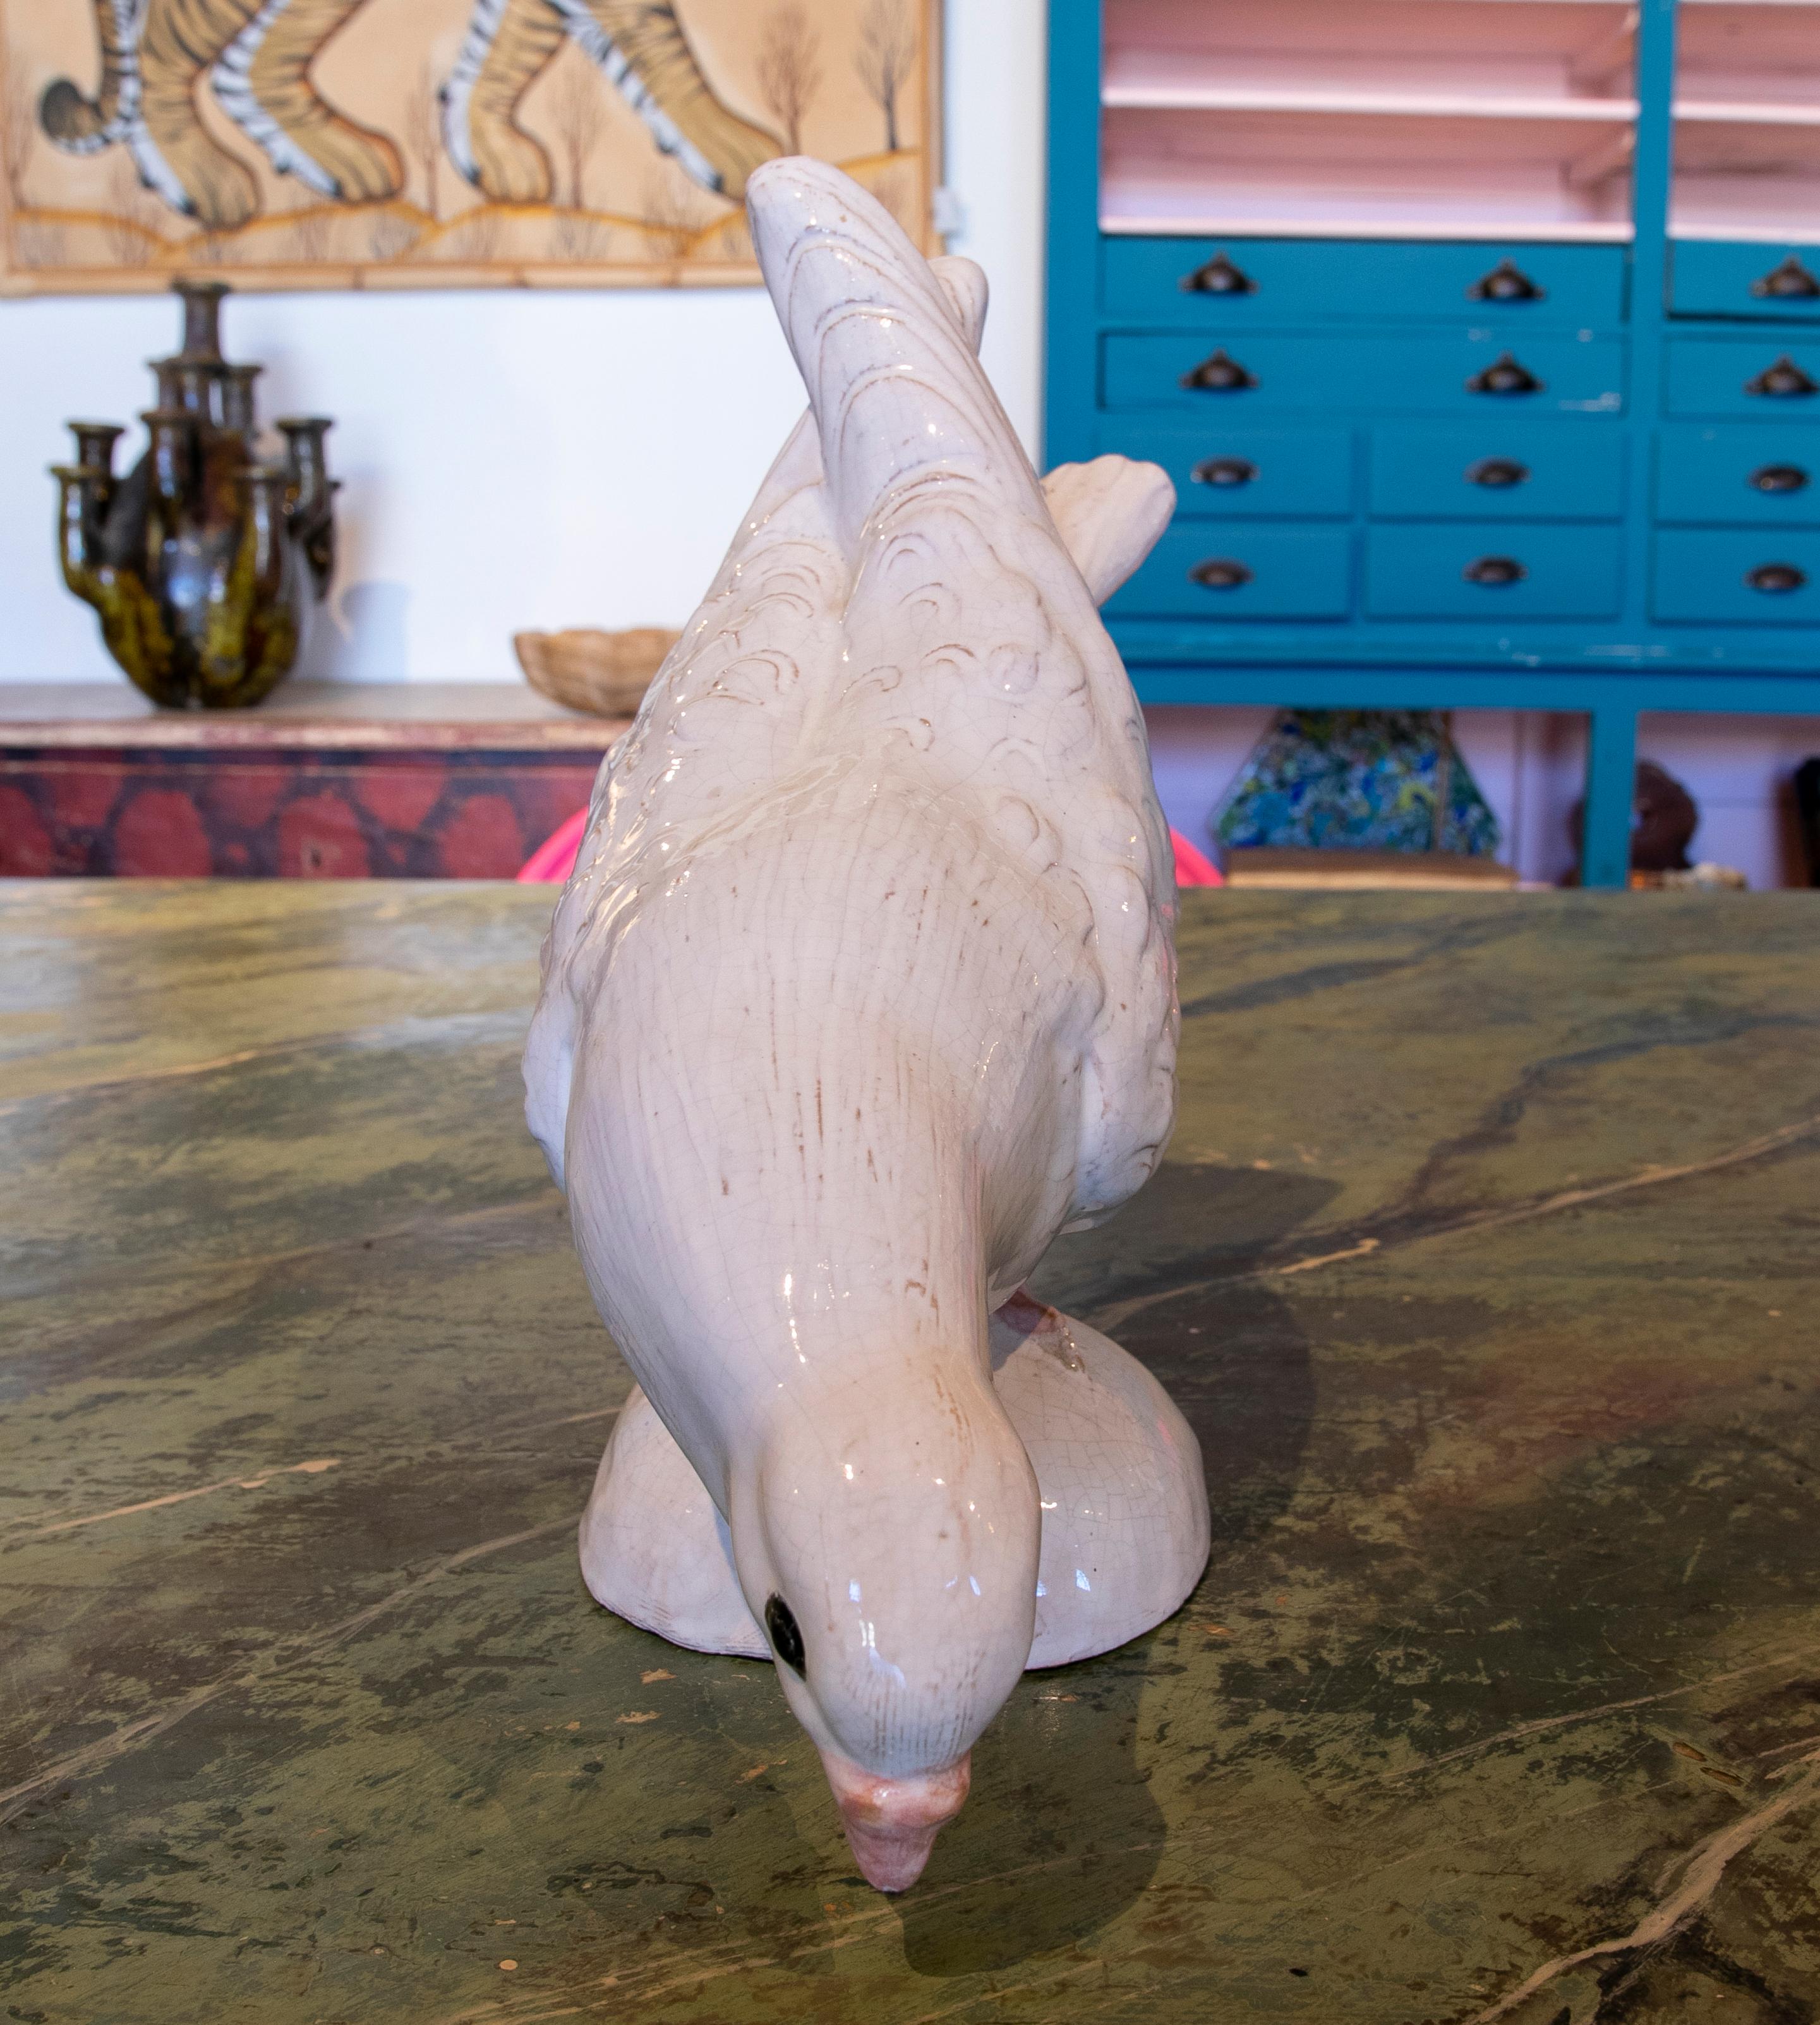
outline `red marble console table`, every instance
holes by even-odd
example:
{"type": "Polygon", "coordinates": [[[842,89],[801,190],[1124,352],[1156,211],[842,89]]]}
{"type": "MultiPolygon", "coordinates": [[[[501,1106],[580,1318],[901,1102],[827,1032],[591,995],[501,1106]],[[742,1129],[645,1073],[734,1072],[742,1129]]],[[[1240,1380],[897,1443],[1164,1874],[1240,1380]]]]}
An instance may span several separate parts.
{"type": "Polygon", "coordinates": [[[626,723],[572,715],[517,684],[288,684],[263,706],[240,713],[178,713],[156,710],[125,683],[0,685],[0,876],[100,875],[263,877],[508,877],[552,829],[585,803],[602,755],[626,723]]]}

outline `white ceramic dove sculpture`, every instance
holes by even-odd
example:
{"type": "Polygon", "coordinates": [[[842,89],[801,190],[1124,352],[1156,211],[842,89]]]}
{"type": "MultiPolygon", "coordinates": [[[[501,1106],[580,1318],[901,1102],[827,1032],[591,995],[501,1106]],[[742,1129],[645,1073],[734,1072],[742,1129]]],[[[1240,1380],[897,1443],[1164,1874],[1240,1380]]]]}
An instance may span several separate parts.
{"type": "Polygon", "coordinates": [[[700,607],[602,774],[577,868],[556,910],[525,1065],[529,1121],[563,1186],[592,1293],[637,1381],[603,1460],[581,1533],[583,1570],[594,1597],[633,1623],[697,1650],[772,1657],[790,1706],[819,1749],[860,1869],[884,1890],[905,1888],[967,1792],[971,1749],[1026,1667],[1072,1661],[1125,1642],[1180,1606],[1206,1560],[1209,1516],[1196,1440],[1154,1379],[1110,1341],[1019,1292],[1057,1233],[1099,1221],[1137,1189],[1161,1156],[1175,1105],[1174,874],[1136,698],[1095,607],[1148,553],[1173,504],[1163,472],[1112,458],[1037,480],[976,359],[985,281],[970,262],[926,262],[876,201],[826,164],[791,158],[760,168],[747,193],[759,261],[811,399],[700,607]]]}

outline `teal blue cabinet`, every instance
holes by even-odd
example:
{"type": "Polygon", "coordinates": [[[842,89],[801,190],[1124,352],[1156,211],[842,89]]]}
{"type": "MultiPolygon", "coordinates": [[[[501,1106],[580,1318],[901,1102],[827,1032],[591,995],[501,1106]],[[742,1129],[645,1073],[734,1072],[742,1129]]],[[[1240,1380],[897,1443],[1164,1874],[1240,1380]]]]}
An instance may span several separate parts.
{"type": "Polygon", "coordinates": [[[1627,263],[1621,248],[1602,246],[1546,245],[1526,250],[1521,270],[1531,287],[1518,296],[1496,292],[1511,246],[1495,241],[1398,243],[1371,240],[1321,241],[1319,258],[1311,259],[1309,240],[1106,239],[1100,303],[1108,317],[1143,323],[1165,322],[1198,328],[1238,329],[1291,319],[1320,322],[1381,322],[1392,305],[1400,318],[1489,325],[1512,336],[1537,329],[1617,327],[1622,322],[1627,263]],[[1236,278],[1217,292],[1197,284],[1211,264],[1223,259],[1236,278]]]}
{"type": "Polygon", "coordinates": [[[1536,619],[1610,619],[1620,609],[1621,542],[1616,529],[1492,522],[1440,524],[1395,524],[1373,527],[1367,536],[1364,610],[1370,617],[1400,620],[1462,619],[1501,626],[1536,619]]]}
{"type": "Polygon", "coordinates": [[[1763,427],[1671,424],[1658,432],[1655,501],[1657,520],[1662,524],[1734,524],[1799,527],[1820,525],[1820,432],[1763,427]]]}
{"type": "Polygon", "coordinates": [[[1200,333],[1112,333],[1104,339],[1103,400],[1106,408],[1172,409],[1235,416],[1273,410],[1354,416],[1386,410],[1428,415],[1481,416],[1497,410],[1520,410],[1526,415],[1618,413],[1623,406],[1624,345],[1617,336],[1534,334],[1507,342],[1503,333],[1475,329],[1438,334],[1371,326],[1358,332],[1253,331],[1217,344],[1200,333]]]}
{"type": "Polygon", "coordinates": [[[1680,242],[1671,249],[1671,308],[1677,316],[1765,322],[1820,322],[1820,252],[1812,244],[1699,241],[1680,242]]]}
{"type": "Polygon", "coordinates": [[[1373,518],[1616,520],[1623,512],[1631,439],[1622,430],[1531,423],[1500,414],[1469,424],[1432,428],[1407,424],[1383,424],[1371,431],[1369,506],[1373,518]]]}
{"type": "Polygon", "coordinates": [[[1774,417],[1811,424],[1820,417],[1820,336],[1804,333],[1679,336],[1668,340],[1664,406],[1668,415],[1726,417],[1761,421],[1774,417]]]}
{"type": "Polygon", "coordinates": [[[1355,0],[1330,18],[1192,0],[1051,0],[1046,435],[1050,462],[1117,453],[1161,464],[1178,494],[1172,528],[1105,615],[1142,697],[1151,700],[1572,709],[1591,718],[1585,877],[1608,885],[1626,877],[1635,718],[1642,711],[1820,711],[1820,200],[1771,145],[1784,75],[1820,67],[1820,6],[1781,8],[1750,31],[1758,78],[1740,72],[1736,10],[1656,0],[1531,9],[1355,0]],[[1499,108],[1514,35],[1529,91],[1566,93],[1559,118],[1499,108]],[[1745,112],[1737,145],[1712,138],[1753,89],[1768,109],[1745,112]],[[1785,237],[1728,237],[1732,217],[1785,237]]]}
{"type": "Polygon", "coordinates": [[[1166,532],[1144,564],[1109,604],[1108,612],[1117,616],[1227,621],[1341,620],[1352,606],[1352,534],[1345,528],[1295,528],[1264,524],[1238,523],[1213,526],[1178,524],[1166,532]]]}
{"type": "Polygon", "coordinates": [[[1820,624],[1820,532],[1704,528],[1663,530],[1655,536],[1652,608],[1654,617],[1663,623],[1719,626],[1820,624]]]}
{"type": "Polygon", "coordinates": [[[1351,518],[1356,507],[1355,432],[1339,427],[1248,429],[1227,427],[1216,415],[1205,421],[1135,421],[1108,417],[1103,424],[1099,448],[1158,464],[1167,471],[1176,490],[1179,520],[1217,518],[1268,519],[1284,516],[1310,520],[1351,518]]]}

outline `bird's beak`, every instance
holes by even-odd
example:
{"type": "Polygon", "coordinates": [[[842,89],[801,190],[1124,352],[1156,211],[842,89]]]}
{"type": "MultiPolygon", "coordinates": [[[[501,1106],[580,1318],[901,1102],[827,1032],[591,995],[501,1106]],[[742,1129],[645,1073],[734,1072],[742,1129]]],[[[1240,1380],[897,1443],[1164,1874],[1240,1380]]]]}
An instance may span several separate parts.
{"type": "Polygon", "coordinates": [[[860,1872],[876,1888],[888,1892],[903,1891],[916,1881],[928,1860],[938,1832],[959,1811],[967,1795],[971,1781],[971,1752],[944,1770],[897,1778],[879,1777],[864,1771],[840,1755],[824,1750],[820,1755],[860,1872]]]}

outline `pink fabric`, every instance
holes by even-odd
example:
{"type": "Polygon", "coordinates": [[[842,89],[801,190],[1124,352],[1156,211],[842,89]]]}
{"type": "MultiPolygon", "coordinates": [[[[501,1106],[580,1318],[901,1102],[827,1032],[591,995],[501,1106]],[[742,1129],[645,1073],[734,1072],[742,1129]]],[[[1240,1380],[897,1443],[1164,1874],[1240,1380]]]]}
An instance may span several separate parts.
{"type": "MultiPolygon", "coordinates": [[[[587,825],[588,811],[584,808],[567,820],[530,858],[516,876],[519,883],[562,883],[572,871],[587,825]]],[[[1177,887],[1218,887],[1224,883],[1219,869],[1180,832],[1171,830],[1177,887]]]]}
{"type": "Polygon", "coordinates": [[[1225,882],[1220,869],[1187,840],[1172,828],[1170,833],[1173,849],[1176,879],[1178,888],[1223,886],[1225,882]]]}
{"type": "Polygon", "coordinates": [[[519,883],[560,883],[567,880],[573,868],[587,824],[588,810],[584,808],[567,820],[532,854],[516,876],[519,883]]]}

